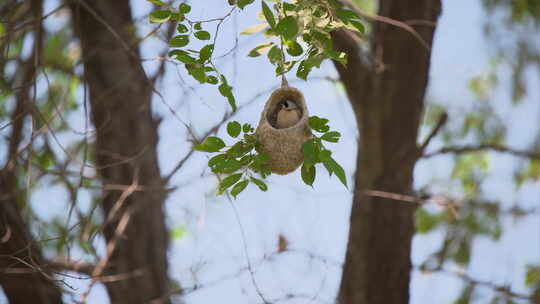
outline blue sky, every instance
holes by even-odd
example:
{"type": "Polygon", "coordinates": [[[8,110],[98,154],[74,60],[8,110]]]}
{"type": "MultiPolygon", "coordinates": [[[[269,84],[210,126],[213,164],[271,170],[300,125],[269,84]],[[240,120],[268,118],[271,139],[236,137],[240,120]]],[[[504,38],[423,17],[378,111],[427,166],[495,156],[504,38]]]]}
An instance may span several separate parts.
{"type": "MultiPolygon", "coordinates": [[[[299,172],[284,177],[272,176],[269,181],[270,190],[264,194],[250,187],[235,202],[246,237],[249,259],[255,267],[255,280],[268,299],[283,297],[287,293],[305,294],[316,297],[313,303],[329,303],[337,292],[346,245],[352,193],[336,181],[320,174],[313,190],[302,184],[299,172]],[[276,251],[278,234],[284,234],[293,250],[270,259],[264,258],[276,251]],[[306,253],[319,257],[311,259],[306,253]]],[[[196,282],[211,285],[186,296],[186,303],[210,303],[226,298],[228,303],[259,303],[249,272],[241,270],[240,275],[221,280],[246,267],[246,258],[239,225],[229,201],[214,196],[217,181],[211,176],[202,176],[207,159],[198,153],[173,178],[170,186],[178,186],[165,204],[170,228],[186,228],[185,236],[171,243],[170,272],[172,277],[188,288],[196,282]]],[[[460,113],[471,109],[478,100],[468,87],[469,80],[486,72],[493,55],[483,33],[486,17],[479,1],[463,0],[443,0],[443,11],[435,37],[427,102],[448,105],[451,119],[459,119],[460,113]]],[[[186,74],[184,70],[171,64],[169,72],[158,89],[164,97],[164,102],[155,97],[155,112],[165,118],[160,129],[159,155],[162,174],[167,174],[190,149],[190,143],[186,141],[186,131],[180,120],[190,124],[199,135],[221,119],[228,106],[217,90],[198,86],[186,74]],[[173,107],[179,116],[173,117],[163,102],[173,107]]],[[[540,220],[537,216],[520,222],[506,221],[503,238],[497,244],[483,238],[474,242],[474,254],[468,273],[477,279],[493,281],[499,284],[509,283],[520,292],[527,292],[522,283],[525,264],[540,261],[540,220]]],[[[303,91],[311,114],[329,118],[332,128],[344,134],[340,143],[332,147],[335,157],[345,168],[351,185],[355,167],[357,134],[354,117],[341,87],[320,79],[327,76],[337,77],[333,66],[328,62],[306,82],[297,81],[291,76],[290,82],[303,91]]],[[[264,58],[246,58],[248,51],[264,40],[262,36],[239,36],[237,52],[218,61],[218,66],[231,78],[239,104],[249,103],[258,93],[279,86],[279,80],[273,76],[273,69],[264,58]]],[[[538,74],[529,73],[526,80],[531,84],[528,98],[518,107],[509,108],[508,78],[504,66],[499,69],[502,85],[493,92],[489,101],[496,104],[509,129],[509,144],[524,149],[534,140],[535,133],[522,130],[536,130],[540,116],[538,74]]],[[[492,154],[490,158],[490,169],[483,191],[493,198],[503,199],[508,206],[517,203],[523,206],[538,206],[539,184],[530,184],[518,192],[510,181],[517,162],[513,157],[492,154]]],[[[444,274],[421,274],[414,271],[411,287],[411,304],[450,303],[457,298],[462,285],[460,280],[444,274]]],[[[456,194],[456,187],[448,181],[452,169],[450,156],[420,162],[415,171],[415,186],[419,188],[428,184],[442,194],[456,194]]],[[[259,6],[254,5],[223,23],[216,47],[216,54],[224,53],[234,46],[236,34],[248,26],[261,22],[254,18],[259,6]]],[[[35,191],[31,201],[42,218],[49,218],[63,212],[67,201],[65,192],[54,187],[35,191]],[[58,199],[44,201],[44,195],[58,199]]],[[[442,234],[438,232],[414,238],[413,264],[419,264],[440,245],[442,234]]],[[[205,5],[193,5],[192,19],[207,19],[223,16],[228,10],[225,1],[211,0],[205,5]]],[[[256,99],[253,104],[240,111],[235,119],[256,125],[267,94],[256,99]]],[[[155,39],[149,39],[143,44],[142,57],[154,59],[167,45],[155,39]]],[[[142,17],[149,12],[150,6],[145,0],[132,1],[135,17],[142,17]]],[[[90,296],[90,303],[106,303],[103,286],[96,286],[90,296]]],[[[69,119],[73,127],[80,129],[85,125],[79,115],[69,119]]],[[[149,60],[143,63],[149,73],[155,70],[160,61],[149,60]]],[[[139,29],[142,36],[154,27],[143,20],[139,29]]],[[[487,303],[489,291],[480,289],[478,303],[487,303]]],[[[87,281],[72,281],[72,285],[84,292],[87,281]]],[[[47,26],[56,27],[62,24],[59,18],[48,20],[47,26]]],[[[88,204],[90,196],[82,194],[81,204],[88,204]]],[[[435,140],[430,149],[440,147],[443,142],[435,140]]],[[[46,7],[53,9],[57,2],[51,0],[46,7]]],[[[312,303],[308,300],[301,299],[290,303],[312,303]]]]}

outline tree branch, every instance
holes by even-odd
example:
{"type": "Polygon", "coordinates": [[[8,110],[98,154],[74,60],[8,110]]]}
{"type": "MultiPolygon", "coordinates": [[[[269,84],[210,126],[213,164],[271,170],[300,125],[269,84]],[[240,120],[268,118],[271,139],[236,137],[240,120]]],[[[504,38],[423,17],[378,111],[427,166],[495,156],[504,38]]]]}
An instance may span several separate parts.
{"type": "Polygon", "coordinates": [[[512,148],[497,144],[482,144],[478,145],[452,146],[443,148],[434,152],[428,153],[421,156],[424,159],[439,155],[451,153],[457,154],[464,153],[472,153],[488,151],[493,151],[503,153],[507,153],[515,156],[538,160],[540,160],[540,153],[528,151],[517,150],[512,148]]]}
{"type": "Polygon", "coordinates": [[[423,154],[425,149],[429,144],[434,137],[435,137],[446,122],[448,118],[447,112],[443,112],[445,113],[442,113],[435,127],[423,143],[419,148],[419,153],[420,157],[423,154]]]}

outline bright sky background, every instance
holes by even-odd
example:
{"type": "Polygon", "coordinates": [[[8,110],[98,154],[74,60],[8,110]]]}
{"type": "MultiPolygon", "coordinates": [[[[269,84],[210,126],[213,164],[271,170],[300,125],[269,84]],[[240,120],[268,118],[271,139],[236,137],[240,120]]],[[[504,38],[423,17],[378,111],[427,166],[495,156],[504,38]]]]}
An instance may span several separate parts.
{"type": "MultiPolygon", "coordinates": [[[[289,301],[285,303],[331,303],[337,293],[347,238],[352,193],[320,170],[314,190],[303,184],[298,171],[285,177],[273,176],[269,179],[269,191],[263,193],[251,186],[234,201],[244,232],[250,261],[255,271],[254,278],[267,299],[283,298],[288,293],[316,297],[289,301]],[[279,233],[288,239],[291,251],[269,258],[264,258],[276,252],[279,233]]],[[[172,278],[189,289],[196,282],[206,287],[185,296],[185,302],[191,304],[213,303],[225,299],[227,303],[260,303],[249,272],[244,270],[247,262],[240,227],[230,203],[223,197],[215,198],[216,179],[205,171],[206,157],[198,152],[174,177],[170,186],[179,188],[169,196],[166,207],[170,228],[186,228],[185,236],[171,243],[169,267],[172,278]]],[[[435,39],[427,102],[447,105],[450,110],[450,121],[458,118],[478,100],[468,89],[468,80],[486,72],[492,53],[482,31],[486,18],[479,0],[445,0],[435,39]]],[[[159,89],[165,101],[177,111],[179,117],[174,117],[156,95],[155,102],[156,112],[165,117],[160,129],[159,155],[162,172],[165,176],[189,150],[191,145],[186,139],[186,131],[179,120],[185,121],[200,135],[220,120],[228,105],[215,88],[200,87],[187,76],[183,68],[179,67],[167,75],[159,89]]],[[[511,283],[516,292],[527,293],[523,281],[526,264],[540,261],[540,220],[537,216],[518,223],[506,221],[502,240],[497,243],[484,239],[475,240],[472,262],[468,272],[473,278],[492,281],[497,284],[511,283]]],[[[311,74],[309,82],[297,81],[291,75],[289,82],[304,92],[311,114],[330,118],[331,127],[343,134],[340,143],[332,146],[335,158],[344,166],[351,185],[355,167],[357,133],[353,115],[341,87],[320,79],[325,76],[338,77],[332,65],[327,61],[321,70],[311,74]]],[[[223,72],[232,80],[238,103],[245,104],[262,91],[268,91],[279,85],[279,80],[273,76],[273,67],[263,58],[247,58],[246,54],[256,45],[263,42],[263,36],[240,36],[237,55],[230,55],[218,62],[223,72]]],[[[538,73],[528,73],[527,81],[531,84],[528,98],[519,106],[510,109],[508,88],[504,83],[494,92],[490,101],[500,105],[500,114],[508,123],[508,143],[517,148],[526,148],[534,139],[535,132],[540,116],[540,97],[538,73]]],[[[508,206],[518,203],[524,207],[538,207],[540,185],[530,184],[517,193],[511,181],[516,160],[509,156],[492,154],[490,166],[490,175],[483,188],[490,198],[504,199],[508,206]]],[[[457,298],[462,286],[461,281],[444,274],[421,274],[415,270],[411,286],[411,304],[450,303],[457,298]]],[[[445,156],[419,162],[415,172],[415,185],[419,188],[429,183],[441,193],[455,194],[455,185],[448,183],[451,168],[451,157],[445,156]]],[[[234,46],[234,34],[260,21],[254,19],[259,6],[253,5],[223,24],[216,47],[215,55],[224,53],[234,46]]],[[[59,189],[50,188],[34,192],[32,199],[37,213],[44,219],[65,212],[66,193],[59,189]]],[[[424,236],[414,237],[413,264],[419,264],[441,244],[442,233],[437,232],[424,236]]],[[[208,0],[205,5],[194,4],[191,18],[201,20],[223,16],[228,10],[224,0],[208,0]]],[[[267,92],[239,112],[235,119],[257,125],[267,92]]],[[[143,44],[142,57],[152,59],[162,52],[165,43],[155,40],[149,40],[143,44]]],[[[142,18],[151,9],[145,0],[134,0],[133,5],[134,16],[142,18]]],[[[106,295],[102,286],[96,286],[90,296],[90,303],[106,303],[106,295]]],[[[70,284],[83,292],[89,281],[70,280],[70,284]]],[[[159,62],[151,59],[143,63],[148,72],[154,71],[159,62]]],[[[155,27],[142,20],[139,34],[143,35],[155,27]]],[[[84,129],[84,121],[75,116],[71,121],[73,128],[84,129]]],[[[490,291],[482,288],[477,303],[487,302],[490,291]]],[[[52,18],[45,23],[52,28],[62,26],[61,20],[52,18]]],[[[46,7],[50,10],[56,7],[58,1],[49,1],[46,7]]],[[[441,147],[441,141],[434,141],[430,149],[441,147]]],[[[88,195],[83,195],[80,203],[88,205],[88,195]]],[[[507,79],[503,66],[499,74],[507,79]]],[[[231,139],[222,131],[223,138],[231,139]]]]}

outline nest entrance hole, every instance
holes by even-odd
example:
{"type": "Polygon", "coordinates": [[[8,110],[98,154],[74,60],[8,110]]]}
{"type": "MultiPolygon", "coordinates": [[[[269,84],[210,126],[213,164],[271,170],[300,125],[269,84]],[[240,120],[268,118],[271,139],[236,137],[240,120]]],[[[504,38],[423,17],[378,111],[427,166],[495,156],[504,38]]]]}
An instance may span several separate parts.
{"type": "Polygon", "coordinates": [[[285,96],[284,96],[277,102],[272,105],[267,113],[267,117],[266,117],[268,121],[272,127],[278,129],[276,125],[277,119],[277,115],[279,111],[282,107],[285,101],[288,100],[296,105],[297,108],[300,112],[300,117],[304,116],[303,115],[303,110],[301,104],[297,99],[296,101],[296,97],[292,95],[287,95],[285,96]]]}

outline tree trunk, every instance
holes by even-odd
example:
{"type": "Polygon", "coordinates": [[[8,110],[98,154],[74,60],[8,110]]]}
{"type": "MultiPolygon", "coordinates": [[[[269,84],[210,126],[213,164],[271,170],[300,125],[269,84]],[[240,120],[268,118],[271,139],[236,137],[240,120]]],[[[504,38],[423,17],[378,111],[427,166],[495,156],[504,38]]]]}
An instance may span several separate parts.
{"type": "Polygon", "coordinates": [[[169,303],[169,284],[167,272],[167,258],[168,238],[163,207],[166,194],[158,163],[156,148],[158,142],[157,121],[152,117],[151,106],[152,87],[140,63],[139,53],[133,29],[133,22],[128,0],[85,0],[73,2],[71,6],[74,17],[73,22],[82,45],[85,80],[89,86],[92,121],[97,131],[95,147],[96,163],[103,185],[130,185],[136,183],[140,187],[133,192],[127,191],[104,190],[101,205],[106,223],[104,231],[108,246],[114,246],[113,253],[103,274],[117,276],[117,281],[105,283],[112,303],[146,303],[151,300],[160,299],[159,303],[169,303]],[[118,224],[128,223],[124,231],[118,224]]]}
{"type": "MultiPolygon", "coordinates": [[[[413,170],[418,156],[417,135],[423,109],[423,101],[428,79],[430,52],[411,33],[392,25],[378,22],[374,24],[371,40],[371,49],[375,63],[369,64],[361,56],[358,44],[344,32],[335,32],[333,36],[336,48],[347,53],[349,62],[346,67],[335,64],[355,113],[360,134],[359,139],[355,188],[350,223],[350,230],[345,263],[338,298],[340,304],[387,304],[408,303],[411,265],[410,259],[411,243],[414,232],[414,205],[393,200],[365,196],[365,190],[378,190],[402,194],[412,194],[413,170]]],[[[379,15],[402,21],[421,20],[434,23],[427,26],[425,22],[415,28],[431,47],[436,23],[441,7],[439,0],[380,0],[379,5],[379,15]]]]}
{"type": "MultiPolygon", "coordinates": [[[[62,293],[52,272],[44,263],[40,246],[32,237],[28,223],[24,222],[21,210],[26,194],[19,184],[21,177],[17,175],[19,152],[20,145],[24,137],[24,121],[29,112],[32,102],[29,95],[36,73],[35,61],[40,59],[42,44],[41,14],[43,9],[41,0],[33,0],[28,3],[28,13],[34,25],[33,53],[31,57],[19,63],[13,81],[13,87],[20,87],[15,94],[15,106],[11,115],[11,132],[9,136],[9,143],[6,148],[7,152],[7,160],[0,170],[0,284],[10,304],[34,303],[55,304],[62,303],[62,293]]],[[[8,36],[13,26],[8,22],[7,27],[8,36]]],[[[5,54],[4,50],[7,46],[3,44],[1,53],[5,54]]],[[[5,67],[6,61],[2,60],[1,65],[5,67]]],[[[9,11],[9,3],[6,11],[9,11]]]]}

